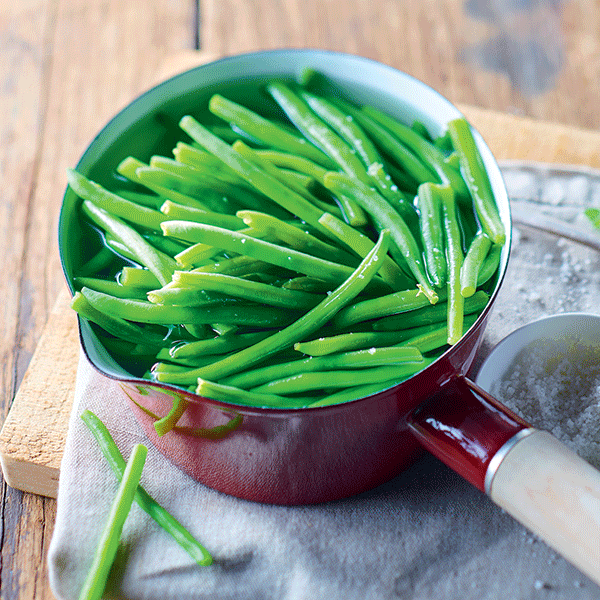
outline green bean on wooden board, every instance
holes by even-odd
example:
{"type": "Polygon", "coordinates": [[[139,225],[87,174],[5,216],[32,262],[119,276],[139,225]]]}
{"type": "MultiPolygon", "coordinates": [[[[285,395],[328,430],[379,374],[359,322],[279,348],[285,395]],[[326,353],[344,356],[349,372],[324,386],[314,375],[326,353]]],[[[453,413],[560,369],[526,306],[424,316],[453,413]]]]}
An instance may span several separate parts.
{"type": "Polygon", "coordinates": [[[147,453],[147,447],[141,444],[136,444],[133,448],[122,475],[118,489],[102,532],[87,575],[79,595],[79,600],[99,600],[103,595],[110,570],[114,562],[124,524],[130,511],[139,484],[147,453]]]}
{"type": "MultiPolygon", "coordinates": [[[[151,497],[142,486],[138,485],[134,498],[135,502],[169,534],[194,560],[199,566],[207,566],[212,564],[212,558],[208,551],[189,533],[187,529],[151,497]]],[[[121,479],[125,466],[125,461],[122,456],[108,429],[96,415],[87,409],[82,413],[81,417],[88,427],[98,443],[103,454],[111,468],[117,477],[121,479]]]]}

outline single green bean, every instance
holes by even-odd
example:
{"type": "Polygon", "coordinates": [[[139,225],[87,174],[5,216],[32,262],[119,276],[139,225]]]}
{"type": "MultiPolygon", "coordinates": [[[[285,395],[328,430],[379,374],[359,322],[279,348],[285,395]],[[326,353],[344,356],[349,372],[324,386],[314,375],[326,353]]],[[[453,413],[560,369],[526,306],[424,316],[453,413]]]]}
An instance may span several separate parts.
{"type": "Polygon", "coordinates": [[[439,288],[446,283],[447,271],[447,265],[444,250],[444,233],[442,221],[442,212],[440,194],[454,194],[449,187],[430,183],[424,183],[419,186],[417,200],[420,216],[419,220],[424,252],[425,261],[428,273],[434,286],[439,288]]]}
{"type": "Polygon", "coordinates": [[[384,227],[390,230],[390,235],[396,244],[424,294],[433,305],[439,299],[438,294],[433,288],[425,271],[419,247],[412,233],[397,211],[380,195],[374,190],[365,186],[360,182],[353,180],[342,174],[330,172],[325,176],[325,185],[335,193],[350,195],[370,214],[384,227]]]}
{"type": "Polygon", "coordinates": [[[371,252],[366,256],[354,272],[337,288],[314,308],[288,326],[280,330],[271,336],[241,351],[234,353],[204,369],[198,376],[207,379],[216,380],[243,370],[259,362],[281,350],[292,347],[294,343],[317,330],[329,320],[339,310],[363,290],[378,271],[383,261],[389,242],[389,232],[383,230],[371,252]]]}
{"type": "MultiPolygon", "coordinates": [[[[205,566],[212,564],[212,558],[208,551],[169,513],[150,496],[142,486],[138,486],[135,496],[136,503],[168,533],[172,536],[177,543],[193,558],[198,565],[205,566]]],[[[116,476],[121,479],[125,466],[125,462],[109,431],[99,418],[89,410],[85,410],[81,416],[100,446],[102,452],[116,476]]]]}
{"type": "Polygon", "coordinates": [[[115,558],[124,524],[131,508],[141,476],[147,453],[147,447],[141,444],[136,444],[133,448],[131,455],[124,470],[117,493],[112,505],[89,570],[79,595],[79,600],[100,600],[103,594],[111,567],[115,558]]]}
{"type": "Polygon", "coordinates": [[[486,172],[481,163],[481,158],[470,127],[465,118],[453,119],[448,124],[448,131],[450,135],[455,149],[459,154],[461,170],[480,221],[483,228],[493,242],[497,244],[503,244],[506,238],[505,229],[499,215],[495,199],[491,192],[489,180],[486,172]]]}
{"type": "Polygon", "coordinates": [[[311,357],[252,369],[223,379],[222,383],[246,389],[255,387],[265,383],[309,372],[324,371],[328,372],[338,369],[362,369],[379,366],[405,365],[407,363],[417,363],[423,361],[423,356],[416,348],[408,347],[373,347],[367,349],[315,357],[311,357]]]}
{"type": "Polygon", "coordinates": [[[160,348],[166,344],[164,340],[166,333],[162,335],[144,328],[113,315],[98,310],[85,298],[81,292],[76,292],[73,297],[71,303],[71,308],[77,312],[80,316],[99,326],[108,333],[120,339],[124,339],[134,343],[149,345],[153,345],[160,348]]]}
{"type": "Polygon", "coordinates": [[[361,322],[386,316],[410,311],[424,307],[431,306],[429,299],[418,289],[411,289],[402,291],[371,299],[360,301],[346,307],[338,312],[334,319],[335,326],[341,329],[355,324],[361,322]]]}
{"type": "Polygon", "coordinates": [[[206,339],[189,342],[182,342],[170,348],[169,352],[170,358],[177,359],[193,358],[205,355],[225,354],[252,345],[272,334],[268,331],[242,333],[236,332],[206,339]]]}
{"type": "Polygon", "coordinates": [[[202,243],[231,252],[248,256],[308,275],[313,275],[320,278],[339,282],[348,277],[352,271],[352,267],[323,259],[269,242],[252,237],[241,232],[236,232],[213,226],[182,221],[167,221],[162,226],[164,234],[195,243],[202,243]]]}
{"type": "MultiPolygon", "coordinates": [[[[410,345],[416,347],[424,354],[434,351],[438,351],[448,344],[448,325],[443,326],[417,335],[403,342],[403,345],[410,345]]],[[[463,321],[463,328],[461,333],[464,334],[475,322],[479,315],[467,315],[463,321]]]]}
{"type": "Polygon", "coordinates": [[[356,257],[338,247],[321,240],[305,230],[263,212],[251,211],[238,211],[237,216],[241,218],[248,227],[270,234],[296,250],[321,258],[344,264],[355,266],[358,261],[356,257]]]}
{"type": "MultiPolygon", "coordinates": [[[[448,311],[448,307],[447,302],[440,302],[440,303],[400,314],[384,317],[372,323],[372,326],[375,331],[396,331],[403,330],[429,324],[441,323],[447,319],[448,311]]],[[[479,290],[470,297],[465,299],[463,309],[465,315],[481,312],[487,304],[489,300],[489,296],[486,292],[479,290]]]]}
{"type": "Polygon", "coordinates": [[[230,123],[235,123],[238,127],[266,145],[282,150],[300,154],[318,163],[331,168],[332,162],[327,155],[303,138],[293,134],[272,120],[267,119],[245,107],[223,97],[219,95],[213,95],[209,102],[209,111],[230,123]]]}
{"type": "Polygon", "coordinates": [[[355,370],[332,370],[301,373],[276,380],[254,387],[250,391],[256,393],[264,393],[282,395],[300,393],[331,388],[344,388],[395,379],[399,381],[423,368],[422,360],[397,366],[389,366],[366,368],[355,370]]]}
{"type": "Polygon", "coordinates": [[[173,284],[182,288],[190,288],[216,292],[229,296],[259,303],[265,305],[300,310],[306,310],[315,306],[322,299],[321,295],[281,288],[276,286],[224,274],[176,271],[173,278],[173,284]]]}
{"type": "Polygon", "coordinates": [[[214,400],[244,405],[264,407],[287,408],[303,407],[311,399],[291,399],[268,393],[259,393],[238,388],[199,378],[198,378],[195,392],[200,396],[214,400]]]}
{"type": "Polygon", "coordinates": [[[288,312],[269,307],[246,305],[214,305],[202,307],[191,307],[155,304],[150,302],[117,298],[91,290],[87,288],[82,288],[81,293],[94,308],[106,314],[115,316],[130,321],[163,325],[169,325],[174,323],[197,324],[201,325],[216,322],[257,327],[276,327],[288,322],[292,317],[288,312]]]}
{"type": "Polygon", "coordinates": [[[108,280],[91,277],[75,277],[74,282],[78,288],[85,287],[121,298],[146,299],[146,295],[147,289],[130,286],[125,286],[114,280],[108,280]]]}
{"type": "Polygon", "coordinates": [[[144,186],[155,193],[160,197],[165,199],[169,199],[179,204],[191,206],[205,210],[210,210],[209,206],[201,202],[199,199],[188,196],[177,191],[154,183],[147,180],[143,182],[137,173],[138,169],[149,166],[133,157],[127,157],[120,162],[116,169],[119,174],[133,182],[144,186]]]}
{"type": "Polygon", "coordinates": [[[448,268],[448,321],[448,344],[455,344],[462,337],[463,331],[464,305],[464,298],[461,293],[460,272],[464,259],[460,227],[457,215],[455,198],[453,194],[442,196],[442,206],[444,218],[444,228],[446,235],[445,245],[448,268]]]}
{"type": "Polygon", "coordinates": [[[157,250],[150,244],[136,231],[121,220],[95,205],[91,202],[84,200],[82,205],[84,212],[95,224],[115,238],[125,246],[136,256],[139,263],[149,269],[163,285],[169,281],[176,264],[172,258],[157,250]]]}
{"type": "Polygon", "coordinates": [[[124,266],[118,274],[118,281],[121,285],[129,287],[137,287],[149,290],[155,289],[161,285],[155,275],[147,269],[143,268],[124,266]]]}
{"type": "Polygon", "coordinates": [[[166,220],[187,220],[234,229],[241,229],[244,225],[243,221],[239,218],[233,215],[203,210],[178,204],[168,200],[161,206],[160,211],[166,216],[166,220]]]}
{"type": "Polygon", "coordinates": [[[468,249],[460,271],[460,283],[462,296],[466,298],[471,296],[475,293],[480,269],[492,245],[491,241],[485,233],[479,232],[473,239],[468,249]]]}
{"type": "Polygon", "coordinates": [[[497,272],[501,257],[503,246],[494,244],[485,259],[480,269],[478,276],[477,285],[480,286],[488,282],[497,272]]]}
{"type": "Polygon", "coordinates": [[[95,276],[109,266],[114,261],[115,257],[114,252],[106,246],[102,246],[98,252],[97,252],[76,271],[82,276],[95,276]]]}
{"type": "Polygon", "coordinates": [[[77,195],[115,216],[135,225],[160,231],[160,224],[167,218],[154,209],[139,205],[111,192],[72,169],[68,169],[67,174],[69,185],[77,195]]]}

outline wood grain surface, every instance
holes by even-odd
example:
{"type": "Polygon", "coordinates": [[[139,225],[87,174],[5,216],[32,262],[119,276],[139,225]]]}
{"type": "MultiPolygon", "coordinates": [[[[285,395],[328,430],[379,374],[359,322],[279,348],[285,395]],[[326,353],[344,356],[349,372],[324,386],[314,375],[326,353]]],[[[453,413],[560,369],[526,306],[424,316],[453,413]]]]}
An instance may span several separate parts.
{"type": "MultiPolygon", "coordinates": [[[[600,77],[600,0],[556,0],[498,3],[481,0],[224,0],[23,0],[0,3],[0,178],[0,263],[5,271],[0,279],[1,398],[0,419],[5,419],[63,284],[56,243],[57,220],[66,179],[65,169],[74,164],[94,135],[112,115],[160,79],[172,55],[199,48],[208,53],[220,55],[274,47],[318,47],[360,54],[386,62],[420,78],[453,101],[510,113],[524,129],[511,130],[511,147],[530,158],[576,162],[579,148],[572,142],[572,129],[599,129],[600,115],[597,94],[600,77]],[[549,148],[546,136],[531,138],[529,117],[563,124],[561,144],[549,148]]],[[[1,486],[2,520],[0,528],[0,599],[52,599],[47,580],[45,560],[55,512],[55,501],[1,486]]],[[[584,132],[585,144],[593,151],[593,137],[584,132]]],[[[488,113],[478,113],[476,119],[496,118],[488,113]]]]}

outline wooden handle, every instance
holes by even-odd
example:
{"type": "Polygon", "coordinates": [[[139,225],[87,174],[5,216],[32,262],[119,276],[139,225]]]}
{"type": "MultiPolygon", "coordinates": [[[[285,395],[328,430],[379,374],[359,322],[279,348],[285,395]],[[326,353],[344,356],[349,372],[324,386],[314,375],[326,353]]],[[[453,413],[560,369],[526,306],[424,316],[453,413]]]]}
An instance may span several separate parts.
{"type": "Polygon", "coordinates": [[[600,472],[579,457],[549,433],[535,430],[512,446],[498,466],[491,483],[489,494],[493,501],[536,534],[593,580],[600,585],[600,472]]]}

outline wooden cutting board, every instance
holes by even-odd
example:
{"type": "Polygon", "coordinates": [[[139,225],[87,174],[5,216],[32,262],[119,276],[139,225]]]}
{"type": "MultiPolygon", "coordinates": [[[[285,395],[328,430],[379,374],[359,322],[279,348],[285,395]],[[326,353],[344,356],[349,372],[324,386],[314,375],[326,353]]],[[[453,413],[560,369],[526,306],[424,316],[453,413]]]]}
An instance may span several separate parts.
{"type": "MultiPolygon", "coordinates": [[[[0,461],[6,482],[14,488],[50,497],[56,497],[60,467],[73,399],[76,373],[79,356],[79,343],[76,317],[69,307],[69,295],[66,288],[60,295],[53,309],[0,434],[0,461]]],[[[514,159],[586,166],[600,168],[600,133],[491,111],[470,106],[458,106],[482,135],[498,160],[514,159]]],[[[160,79],[207,61],[208,57],[199,53],[190,52],[174,56],[160,73],[160,79]]]]}

